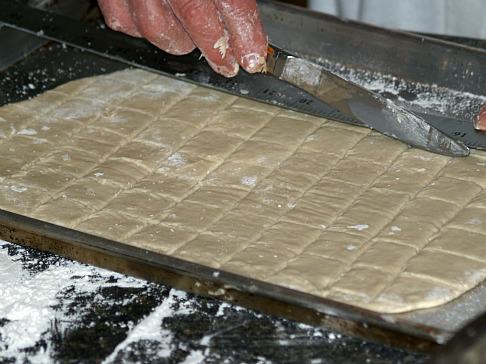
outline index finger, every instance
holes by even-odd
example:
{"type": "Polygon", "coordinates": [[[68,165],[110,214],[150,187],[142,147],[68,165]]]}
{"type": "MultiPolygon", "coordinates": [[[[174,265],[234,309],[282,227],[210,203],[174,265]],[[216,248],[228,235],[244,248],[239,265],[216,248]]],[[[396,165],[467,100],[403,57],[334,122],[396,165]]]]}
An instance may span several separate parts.
{"type": "Polygon", "coordinates": [[[224,25],[220,19],[216,6],[212,0],[170,0],[169,2],[174,12],[196,45],[201,51],[212,68],[217,72],[229,77],[235,76],[238,72],[239,67],[231,47],[224,25]]]}
{"type": "Polygon", "coordinates": [[[230,34],[230,42],[239,64],[247,71],[253,73],[265,70],[267,51],[267,37],[262,24],[256,2],[256,0],[215,0],[215,3],[223,18],[226,27],[230,34]]]}

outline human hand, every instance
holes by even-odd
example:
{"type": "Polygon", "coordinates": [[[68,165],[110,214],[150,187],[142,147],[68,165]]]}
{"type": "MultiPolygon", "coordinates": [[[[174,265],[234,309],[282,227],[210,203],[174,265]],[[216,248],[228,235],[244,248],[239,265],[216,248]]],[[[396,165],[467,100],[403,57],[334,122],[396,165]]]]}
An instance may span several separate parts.
{"type": "Polygon", "coordinates": [[[198,47],[212,68],[217,72],[228,77],[236,76],[240,66],[250,73],[264,71],[267,48],[267,38],[262,25],[255,0],[98,0],[99,4],[108,26],[113,29],[137,37],[143,37],[161,49],[171,54],[180,55],[190,53],[194,48],[198,47]]]}
{"type": "Polygon", "coordinates": [[[486,131],[486,103],[481,109],[479,115],[477,116],[475,121],[474,124],[475,129],[483,131],[486,131]]]}

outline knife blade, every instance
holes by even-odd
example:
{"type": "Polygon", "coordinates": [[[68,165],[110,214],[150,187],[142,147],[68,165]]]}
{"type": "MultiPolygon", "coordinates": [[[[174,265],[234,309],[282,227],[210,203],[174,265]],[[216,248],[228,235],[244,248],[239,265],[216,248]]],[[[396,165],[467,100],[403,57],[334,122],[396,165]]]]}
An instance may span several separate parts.
{"type": "Polygon", "coordinates": [[[270,77],[263,75],[250,75],[243,72],[233,79],[227,79],[213,72],[204,60],[200,60],[199,54],[195,53],[185,56],[173,56],[159,50],[145,42],[105,29],[98,29],[91,25],[80,23],[59,15],[30,8],[15,1],[1,0],[0,25],[23,31],[47,39],[63,43],[107,58],[150,71],[209,87],[232,93],[240,93],[251,98],[348,123],[369,127],[419,148],[450,156],[467,156],[470,150],[462,143],[454,140],[428,124],[423,119],[401,108],[373,93],[336,76],[310,61],[296,57],[276,47],[272,48],[275,52],[268,59],[268,68],[275,77],[270,77]],[[319,87],[307,81],[312,79],[313,75],[317,77],[319,87]],[[340,91],[348,96],[335,100],[340,91]],[[326,86],[328,80],[335,87],[334,91],[326,86]],[[303,70],[308,73],[298,73],[303,70]]]}
{"type": "Polygon", "coordinates": [[[268,49],[267,71],[280,79],[303,89],[349,117],[359,120],[365,125],[386,135],[404,142],[414,147],[431,151],[435,153],[452,156],[469,156],[469,150],[462,142],[454,140],[428,123],[421,117],[395,104],[391,101],[358,85],[343,79],[321,66],[303,58],[294,55],[271,44],[268,49]]]}

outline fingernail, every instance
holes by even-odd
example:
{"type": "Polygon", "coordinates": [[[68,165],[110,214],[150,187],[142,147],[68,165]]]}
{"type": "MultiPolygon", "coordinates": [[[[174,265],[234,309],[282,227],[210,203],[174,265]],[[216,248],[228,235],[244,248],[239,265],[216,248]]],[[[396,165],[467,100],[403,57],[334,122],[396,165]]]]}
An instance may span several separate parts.
{"type": "Polygon", "coordinates": [[[474,121],[474,128],[477,130],[486,131],[486,105],[482,107],[479,114],[474,121]]]}
{"type": "Polygon", "coordinates": [[[221,73],[225,76],[228,77],[233,77],[237,75],[239,71],[239,66],[237,62],[235,61],[236,62],[232,63],[232,68],[223,68],[221,73]]]}
{"type": "Polygon", "coordinates": [[[241,64],[246,71],[252,73],[261,72],[265,71],[266,67],[266,62],[265,58],[260,55],[256,53],[251,53],[242,57],[241,64]]]}

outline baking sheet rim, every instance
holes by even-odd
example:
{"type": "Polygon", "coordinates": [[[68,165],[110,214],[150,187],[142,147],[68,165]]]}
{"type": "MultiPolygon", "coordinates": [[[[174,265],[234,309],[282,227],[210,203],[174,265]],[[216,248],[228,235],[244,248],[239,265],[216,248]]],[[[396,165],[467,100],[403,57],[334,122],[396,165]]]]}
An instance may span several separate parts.
{"type": "Polygon", "coordinates": [[[0,239],[13,243],[64,256],[74,260],[146,279],[155,281],[198,294],[240,304],[247,307],[318,325],[325,320],[350,322],[355,329],[342,330],[346,333],[354,334],[387,344],[423,351],[433,350],[438,344],[442,344],[452,333],[445,330],[410,321],[393,314],[381,314],[354,306],[265,282],[162,254],[153,252],[108,239],[17,214],[0,208],[0,239]],[[276,312],[240,302],[231,297],[240,295],[259,298],[282,304],[288,308],[283,311],[276,312]],[[147,272],[153,269],[160,270],[179,277],[191,279],[193,287],[181,286],[176,279],[155,279],[147,272]],[[106,261],[108,257],[138,266],[136,270],[119,269],[106,261]],[[81,259],[80,254],[74,253],[75,249],[87,250],[93,253],[99,253],[101,258],[81,259]],[[306,316],[311,312],[314,317],[299,317],[293,314],[294,310],[304,310],[306,316]],[[62,247],[58,243],[67,245],[62,247]],[[148,269],[144,272],[144,265],[148,269]],[[361,331],[367,332],[364,336],[361,331]],[[207,289],[202,289],[203,284],[207,289]]]}

